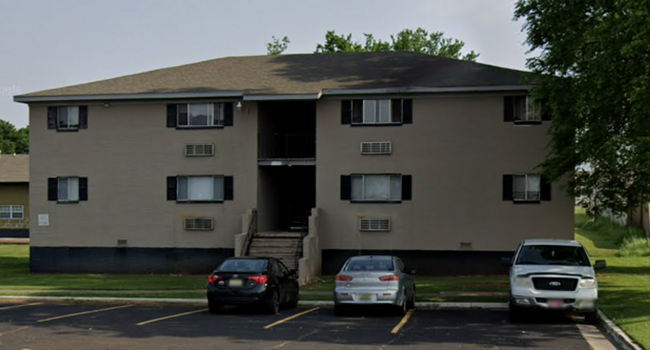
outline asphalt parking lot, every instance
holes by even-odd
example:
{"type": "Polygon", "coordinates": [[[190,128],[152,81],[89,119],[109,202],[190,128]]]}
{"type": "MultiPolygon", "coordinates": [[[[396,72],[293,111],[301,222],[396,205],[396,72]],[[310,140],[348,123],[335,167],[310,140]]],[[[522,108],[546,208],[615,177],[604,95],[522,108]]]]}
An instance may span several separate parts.
{"type": "Polygon", "coordinates": [[[547,349],[614,349],[600,338],[600,343],[587,339],[602,337],[595,327],[583,325],[577,318],[552,316],[536,317],[533,322],[510,323],[505,310],[454,310],[416,309],[404,317],[391,315],[383,310],[359,310],[342,317],[336,316],[331,308],[315,307],[282,310],[278,315],[263,314],[254,309],[229,309],[219,315],[210,315],[204,306],[112,304],[32,303],[0,303],[0,350],[51,349],[282,349],[376,349],[388,347],[396,349],[519,349],[524,348],[547,349]]]}

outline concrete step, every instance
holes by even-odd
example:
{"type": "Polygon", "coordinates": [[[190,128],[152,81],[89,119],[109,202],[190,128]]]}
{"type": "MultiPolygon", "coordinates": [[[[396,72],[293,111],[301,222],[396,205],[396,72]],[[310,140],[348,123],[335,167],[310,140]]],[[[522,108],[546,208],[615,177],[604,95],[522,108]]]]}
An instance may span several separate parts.
{"type": "Polygon", "coordinates": [[[301,244],[301,239],[295,239],[291,238],[293,239],[253,239],[251,243],[251,245],[268,246],[294,246],[300,244],[301,244]]]}
{"type": "Polygon", "coordinates": [[[267,232],[260,232],[256,234],[254,238],[301,238],[301,234],[299,232],[279,231],[271,231],[267,232]]]}

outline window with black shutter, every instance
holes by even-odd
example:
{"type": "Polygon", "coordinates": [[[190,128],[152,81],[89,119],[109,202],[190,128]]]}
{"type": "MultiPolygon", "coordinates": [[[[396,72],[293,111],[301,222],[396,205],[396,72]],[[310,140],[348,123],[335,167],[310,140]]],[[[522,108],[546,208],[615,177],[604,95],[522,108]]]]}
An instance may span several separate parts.
{"type": "Polygon", "coordinates": [[[349,200],[353,202],[382,203],[399,202],[412,199],[412,175],[390,174],[354,174],[350,175],[341,175],[341,200],[349,200]]]}
{"type": "Polygon", "coordinates": [[[58,177],[56,178],[48,178],[48,201],[56,201],[59,203],[76,203],[80,201],[88,201],[88,177],[58,177]]]}
{"type": "Polygon", "coordinates": [[[183,104],[171,104],[167,105],[167,127],[180,129],[213,128],[222,128],[226,126],[233,126],[234,123],[233,118],[234,113],[233,108],[233,103],[187,103],[183,104]]]}
{"type": "Polygon", "coordinates": [[[221,202],[234,199],[233,176],[213,175],[192,175],[190,176],[176,176],[167,178],[167,200],[172,200],[181,203],[221,202]]]}
{"type": "Polygon", "coordinates": [[[547,113],[543,113],[542,104],[529,96],[504,96],[504,122],[513,122],[514,124],[529,125],[539,124],[543,121],[550,120],[550,115],[547,113]]]}
{"type": "Polygon", "coordinates": [[[341,100],[341,124],[348,124],[358,126],[387,125],[391,125],[412,124],[412,99],[356,99],[354,100],[341,100]]]}
{"type": "Polygon", "coordinates": [[[512,201],[515,203],[538,203],[541,201],[551,201],[551,185],[544,177],[539,174],[513,174],[511,175],[503,175],[503,201],[512,201]]]}
{"type": "Polygon", "coordinates": [[[59,131],[77,131],[80,129],[88,129],[88,106],[49,106],[47,115],[48,129],[55,129],[59,131]]]}

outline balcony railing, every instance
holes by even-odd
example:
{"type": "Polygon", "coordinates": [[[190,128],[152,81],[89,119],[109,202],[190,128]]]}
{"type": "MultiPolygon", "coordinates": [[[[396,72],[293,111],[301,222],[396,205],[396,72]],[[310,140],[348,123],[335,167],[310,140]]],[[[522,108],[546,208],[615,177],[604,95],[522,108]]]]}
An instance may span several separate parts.
{"type": "Polygon", "coordinates": [[[316,145],[315,142],[315,134],[258,134],[258,159],[311,159],[315,158],[316,145]]]}

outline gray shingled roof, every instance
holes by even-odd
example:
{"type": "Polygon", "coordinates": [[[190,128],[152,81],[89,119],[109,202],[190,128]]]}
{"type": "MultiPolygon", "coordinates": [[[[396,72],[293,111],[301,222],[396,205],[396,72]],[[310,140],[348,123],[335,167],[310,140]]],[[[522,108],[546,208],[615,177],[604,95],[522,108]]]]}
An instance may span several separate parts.
{"type": "Polygon", "coordinates": [[[0,154],[0,183],[7,183],[9,182],[14,183],[29,182],[29,155],[22,155],[0,154]]]}
{"type": "Polygon", "coordinates": [[[18,96],[17,101],[24,97],[49,97],[103,95],[224,92],[240,92],[244,95],[317,94],[323,91],[334,90],[380,89],[413,87],[428,88],[511,86],[522,86],[526,83],[522,79],[528,72],[497,67],[478,63],[407,52],[377,53],[299,54],[295,55],[228,57],[157,70],[100,81],[43,91],[18,96]]]}

